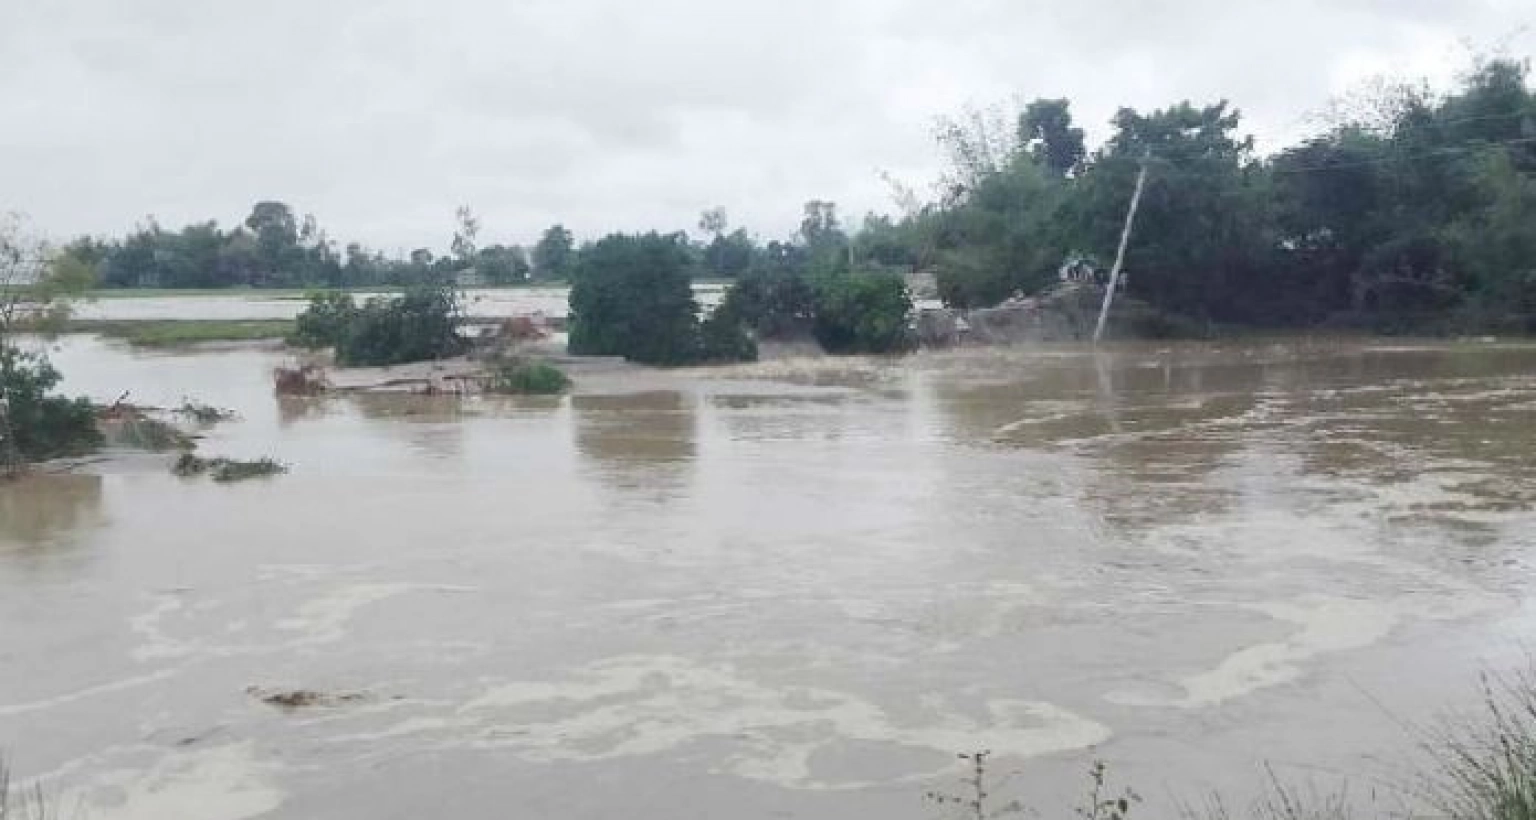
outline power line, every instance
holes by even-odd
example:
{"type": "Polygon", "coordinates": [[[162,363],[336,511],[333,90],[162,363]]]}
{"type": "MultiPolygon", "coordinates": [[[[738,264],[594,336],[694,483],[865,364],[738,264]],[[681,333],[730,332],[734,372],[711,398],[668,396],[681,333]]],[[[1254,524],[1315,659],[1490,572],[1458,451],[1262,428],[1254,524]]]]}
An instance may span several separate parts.
{"type": "Polygon", "coordinates": [[[1478,149],[1499,146],[1508,146],[1528,144],[1536,144],[1536,137],[1524,137],[1505,140],[1470,142],[1457,146],[1447,146],[1415,154],[1346,163],[1335,163],[1295,168],[1271,168],[1272,174],[1283,175],[1335,171],[1406,162],[1438,156],[1470,153],[1478,149]]]}

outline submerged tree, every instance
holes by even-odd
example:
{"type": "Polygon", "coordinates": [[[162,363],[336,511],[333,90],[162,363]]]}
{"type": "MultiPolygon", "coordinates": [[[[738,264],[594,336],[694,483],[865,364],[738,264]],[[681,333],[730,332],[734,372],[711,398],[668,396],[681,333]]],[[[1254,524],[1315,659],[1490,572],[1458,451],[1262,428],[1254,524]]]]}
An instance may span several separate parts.
{"type": "Polygon", "coordinates": [[[87,263],[70,253],[54,254],[44,243],[27,237],[18,216],[0,217],[0,469],[9,472],[27,462],[83,453],[99,445],[101,437],[95,423],[95,412],[88,400],[64,398],[51,393],[63,376],[40,354],[20,350],[14,336],[19,329],[38,330],[67,318],[70,299],[84,292],[93,283],[94,273],[87,263]]]}
{"type": "Polygon", "coordinates": [[[636,362],[670,365],[692,363],[700,357],[698,307],[693,296],[689,272],[690,258],[685,238],[682,234],[662,235],[654,232],[642,235],[612,234],[584,249],[574,275],[569,300],[570,312],[569,349],[572,354],[620,356],[636,362]]]}

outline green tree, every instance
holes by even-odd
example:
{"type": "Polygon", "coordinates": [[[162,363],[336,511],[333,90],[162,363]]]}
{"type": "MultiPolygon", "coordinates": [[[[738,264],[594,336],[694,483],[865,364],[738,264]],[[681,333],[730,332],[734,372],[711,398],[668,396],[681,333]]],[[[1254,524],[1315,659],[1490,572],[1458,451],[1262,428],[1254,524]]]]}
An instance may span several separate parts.
{"type": "Polygon", "coordinates": [[[533,249],[532,258],[534,276],[543,280],[565,280],[571,278],[577,259],[574,237],[572,233],[563,226],[557,224],[547,229],[533,249]]]}
{"type": "Polygon", "coordinates": [[[1019,144],[1027,149],[1039,165],[1060,176],[1065,176],[1075,171],[1086,156],[1085,137],[1082,129],[1074,127],[1068,99],[1037,99],[1029,104],[1019,120],[1019,144]]]}
{"type": "Polygon", "coordinates": [[[728,231],[729,221],[726,210],[721,206],[702,211],[698,225],[699,229],[717,239],[724,235],[728,231]]]}
{"type": "Polygon", "coordinates": [[[448,285],[413,287],[399,297],[375,297],[350,313],[341,310],[347,325],[336,345],[336,358],[339,363],[348,366],[380,366],[441,359],[462,354],[469,345],[456,331],[461,314],[457,291],[448,285]]]}
{"type": "Polygon", "coordinates": [[[476,267],[487,282],[500,285],[520,283],[526,281],[529,277],[531,269],[526,253],[521,247],[494,245],[480,250],[476,262],[476,267]]]}
{"type": "Polygon", "coordinates": [[[94,283],[95,269],[69,251],[55,254],[44,244],[25,235],[20,217],[0,217],[0,467],[8,473],[26,462],[82,453],[100,445],[94,409],[86,399],[69,399],[50,394],[62,378],[43,356],[18,349],[13,338],[17,330],[67,318],[69,303],[94,283]]]}
{"type": "Polygon", "coordinates": [[[477,239],[480,229],[480,220],[475,217],[468,205],[457,208],[455,216],[457,225],[451,245],[451,250],[461,270],[475,265],[477,251],[477,239]]]}
{"type": "Polygon", "coordinates": [[[802,272],[764,267],[758,267],[738,279],[726,293],[715,314],[748,327],[762,339],[792,338],[809,332],[815,313],[815,290],[802,272]]]}
{"type": "Polygon", "coordinates": [[[912,302],[903,277],[887,273],[864,273],[826,278],[816,284],[813,330],[816,339],[827,352],[835,354],[886,354],[907,351],[914,344],[910,327],[912,302]]]}
{"type": "Polygon", "coordinates": [[[710,275],[723,278],[735,278],[741,275],[751,267],[757,250],[756,244],[745,230],[739,229],[729,234],[717,235],[704,250],[703,261],[705,269],[710,275]]]}
{"type": "Polygon", "coordinates": [[[1070,202],[1071,246],[1105,259],[1113,257],[1142,160],[1150,161],[1150,171],[1126,261],[1131,293],[1167,310],[1192,316],[1234,320],[1251,318],[1251,289],[1263,280],[1273,244],[1266,177],[1254,159],[1252,137],[1238,136],[1239,114],[1224,102],[1198,108],[1186,103],[1145,115],[1123,108],[1114,119],[1116,131],[1092,159],[1074,185],[1070,202]]]}
{"type": "Polygon", "coordinates": [[[687,364],[698,360],[701,354],[696,302],[692,293],[689,271],[690,257],[684,235],[661,235],[653,232],[645,235],[612,234],[584,249],[574,275],[569,299],[570,309],[569,347],[571,354],[621,356],[636,362],[666,365],[687,364]]]}

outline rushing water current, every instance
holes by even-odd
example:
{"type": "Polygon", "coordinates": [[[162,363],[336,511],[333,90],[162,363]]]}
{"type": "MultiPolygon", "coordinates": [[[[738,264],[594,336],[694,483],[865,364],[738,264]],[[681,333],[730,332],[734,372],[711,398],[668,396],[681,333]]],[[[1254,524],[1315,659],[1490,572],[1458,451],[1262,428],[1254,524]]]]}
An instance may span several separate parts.
{"type": "Polygon", "coordinates": [[[165,457],[118,453],[73,474],[39,475],[0,487],[0,740],[20,780],[39,778],[67,812],[93,818],[926,818],[923,792],[954,780],[960,752],[991,749],[1003,792],[1058,816],[1081,795],[1088,761],[1099,757],[1150,801],[1199,800],[1212,788],[1242,797],[1264,769],[1326,782],[1347,774],[1365,792],[1396,775],[1412,740],[1402,724],[1474,702],[1478,672],[1519,668],[1536,620],[1530,597],[1536,534],[1536,346],[1312,341],[959,351],[895,361],[794,359],[719,370],[595,373],[566,398],[517,400],[365,395],[278,400],[269,387],[282,352],[254,347],[153,354],[78,336],[51,350],[71,392],[165,406],[190,398],[236,410],[241,418],[205,430],[203,454],[281,459],[291,474],[232,486],[172,477],[165,457]],[[322,702],[285,711],[260,700],[280,690],[313,690],[322,702]]]}

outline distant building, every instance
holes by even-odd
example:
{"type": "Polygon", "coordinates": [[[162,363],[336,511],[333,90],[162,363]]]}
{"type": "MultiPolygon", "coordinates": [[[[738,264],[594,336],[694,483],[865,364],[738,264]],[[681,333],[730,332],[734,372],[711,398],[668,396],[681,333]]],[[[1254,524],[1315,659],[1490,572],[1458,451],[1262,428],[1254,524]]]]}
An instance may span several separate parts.
{"type": "Polygon", "coordinates": [[[1096,267],[1089,258],[1082,256],[1070,256],[1059,269],[1059,277],[1061,282],[1074,284],[1081,283],[1092,283],[1096,281],[1096,267]]]}

